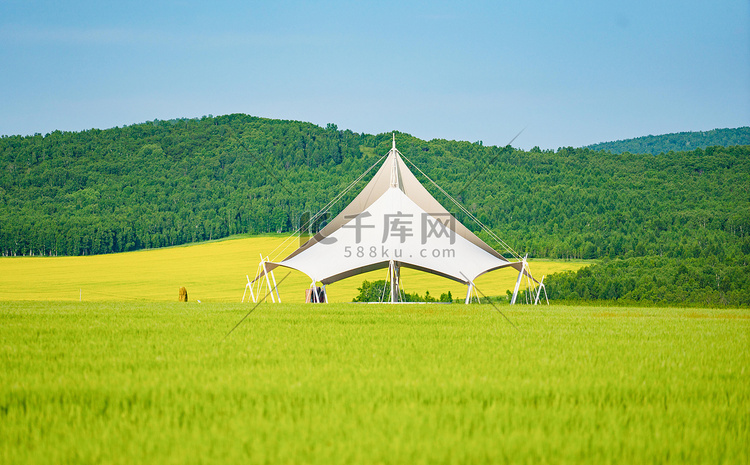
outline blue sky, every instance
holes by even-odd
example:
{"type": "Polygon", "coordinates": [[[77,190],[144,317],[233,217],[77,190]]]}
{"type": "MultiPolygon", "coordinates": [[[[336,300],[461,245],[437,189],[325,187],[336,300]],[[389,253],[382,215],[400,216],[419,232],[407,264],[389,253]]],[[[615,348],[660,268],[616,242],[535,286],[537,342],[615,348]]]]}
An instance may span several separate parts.
{"type": "Polygon", "coordinates": [[[46,133],[57,129],[73,131],[126,125],[150,120],[234,113],[305,121],[373,134],[399,130],[423,139],[444,138],[504,146],[522,129],[513,146],[527,149],[536,146],[553,149],[654,134],[750,125],[750,4],[747,0],[691,1],[465,1],[461,2],[345,1],[67,1],[2,0],[0,10],[0,135],[46,133]]]}

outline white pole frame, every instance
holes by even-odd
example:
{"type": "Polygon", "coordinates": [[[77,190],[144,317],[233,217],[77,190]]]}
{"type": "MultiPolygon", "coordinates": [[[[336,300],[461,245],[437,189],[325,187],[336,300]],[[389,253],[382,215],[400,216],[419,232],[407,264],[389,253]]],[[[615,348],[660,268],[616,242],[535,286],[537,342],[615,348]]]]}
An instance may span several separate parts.
{"type": "Polygon", "coordinates": [[[469,305],[471,298],[472,289],[473,285],[473,282],[469,281],[467,288],[467,291],[465,300],[465,304],[469,305]]]}
{"type": "Polygon", "coordinates": [[[546,287],[543,282],[545,277],[544,275],[540,281],[539,286],[534,306],[535,305],[539,304],[541,292],[544,291],[546,302],[549,306],[549,302],[546,290],[546,287]]]}
{"type": "Polygon", "coordinates": [[[516,304],[517,297],[522,278],[526,269],[527,265],[527,261],[528,253],[522,260],[522,266],[517,279],[512,297],[511,304],[512,305],[516,304]]]}
{"type": "Polygon", "coordinates": [[[470,304],[472,299],[472,296],[476,296],[477,302],[481,304],[481,300],[477,289],[473,282],[474,281],[469,281],[469,283],[467,289],[467,293],[465,301],[465,304],[470,304]]]}
{"type": "Polygon", "coordinates": [[[391,303],[398,303],[400,300],[400,268],[395,261],[391,260],[389,262],[389,273],[391,293],[390,294],[391,300],[390,298],[391,303]]]}
{"type": "Polygon", "coordinates": [[[316,281],[311,281],[311,282],[308,288],[310,291],[310,302],[308,303],[317,303],[316,285],[316,281]]]}
{"type": "Polygon", "coordinates": [[[251,280],[250,280],[248,275],[246,275],[247,283],[244,290],[242,300],[241,302],[244,303],[246,294],[249,288],[251,298],[254,303],[257,301],[253,292],[251,280]]]}
{"type": "Polygon", "coordinates": [[[321,292],[323,293],[324,300],[321,302],[319,299],[320,296],[317,292],[317,282],[312,280],[309,287],[310,291],[310,296],[311,300],[310,303],[329,303],[326,289],[326,285],[321,283],[322,284],[321,288],[321,292]]]}
{"type": "MultiPolygon", "coordinates": [[[[271,271],[266,273],[266,277],[268,277],[269,272],[274,285],[272,289],[271,287],[271,291],[272,301],[273,299],[273,293],[275,290],[278,303],[281,303],[281,300],[280,295],[278,290],[278,286],[273,271],[271,271]]],[[[270,258],[266,257],[266,262],[268,262],[270,258]]]]}
{"type": "Polygon", "coordinates": [[[273,289],[271,285],[269,277],[269,273],[267,270],[265,261],[263,261],[263,269],[265,277],[266,282],[268,287],[268,291],[271,295],[272,303],[275,303],[274,292],[273,294],[273,289]]]}
{"type": "MultiPolygon", "coordinates": [[[[256,299],[260,299],[262,291],[262,287],[263,281],[262,279],[257,279],[256,282],[256,289],[255,296],[256,294],[256,299]]],[[[261,276],[264,270],[264,263],[261,257],[261,261],[260,261],[256,272],[256,276],[261,276]]],[[[257,300],[254,300],[254,303],[257,303],[257,300]]]]}
{"type": "Polygon", "coordinates": [[[527,287],[526,290],[527,290],[525,298],[526,298],[526,304],[528,305],[532,303],[531,300],[533,297],[533,289],[534,287],[532,283],[532,279],[530,277],[530,269],[526,270],[528,271],[526,275],[526,283],[527,287]]]}
{"type": "Polygon", "coordinates": [[[543,282],[546,276],[543,276],[537,287],[534,283],[535,282],[531,276],[530,268],[527,261],[528,253],[522,260],[522,267],[517,279],[511,301],[511,305],[516,304],[519,288],[525,272],[526,272],[526,276],[527,292],[525,297],[527,304],[532,304],[533,299],[533,305],[537,305],[539,304],[542,291],[544,292],[546,302],[549,306],[549,301],[545,286],[543,282]]]}
{"type": "MultiPolygon", "coordinates": [[[[270,295],[272,303],[281,303],[281,298],[279,293],[276,279],[273,271],[267,271],[266,263],[270,261],[268,256],[264,258],[260,253],[260,262],[257,269],[256,276],[260,277],[262,273],[265,278],[265,282],[267,286],[266,293],[270,295]],[[271,283],[273,280],[273,286],[271,283]]],[[[247,281],[243,294],[242,301],[244,303],[248,288],[250,291],[250,295],[252,299],[253,303],[257,303],[259,298],[261,298],[263,278],[256,278],[255,282],[257,287],[255,292],[253,292],[253,281],[250,280],[248,275],[246,275],[247,281]]]]}

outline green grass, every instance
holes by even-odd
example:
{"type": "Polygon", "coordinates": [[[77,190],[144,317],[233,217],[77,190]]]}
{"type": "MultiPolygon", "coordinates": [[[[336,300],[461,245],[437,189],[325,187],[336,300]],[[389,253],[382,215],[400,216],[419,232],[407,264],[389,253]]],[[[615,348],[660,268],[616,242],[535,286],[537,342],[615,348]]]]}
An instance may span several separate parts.
{"type": "Polygon", "coordinates": [[[501,307],[520,332],[487,305],[261,305],[224,341],[225,334],[253,307],[237,304],[3,302],[0,311],[0,463],[543,463],[748,463],[750,435],[750,310],[735,310],[545,307],[501,307]]]}

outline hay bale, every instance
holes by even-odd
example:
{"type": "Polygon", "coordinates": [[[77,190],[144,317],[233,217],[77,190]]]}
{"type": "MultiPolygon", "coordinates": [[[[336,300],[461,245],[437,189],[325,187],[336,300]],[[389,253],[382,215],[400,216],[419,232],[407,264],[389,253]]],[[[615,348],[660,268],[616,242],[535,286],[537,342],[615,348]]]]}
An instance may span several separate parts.
{"type": "Polygon", "coordinates": [[[180,287],[179,292],[178,301],[181,302],[187,302],[188,300],[188,296],[187,291],[185,287],[180,287]]]}

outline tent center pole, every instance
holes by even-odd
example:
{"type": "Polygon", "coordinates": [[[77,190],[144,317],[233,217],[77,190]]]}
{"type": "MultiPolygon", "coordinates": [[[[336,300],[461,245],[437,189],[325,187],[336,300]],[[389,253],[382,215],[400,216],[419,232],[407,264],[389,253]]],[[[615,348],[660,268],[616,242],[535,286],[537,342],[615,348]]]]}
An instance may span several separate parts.
{"type": "Polygon", "coordinates": [[[400,267],[396,262],[391,260],[389,263],[389,275],[391,287],[391,303],[395,303],[399,302],[399,293],[400,267]]]}

